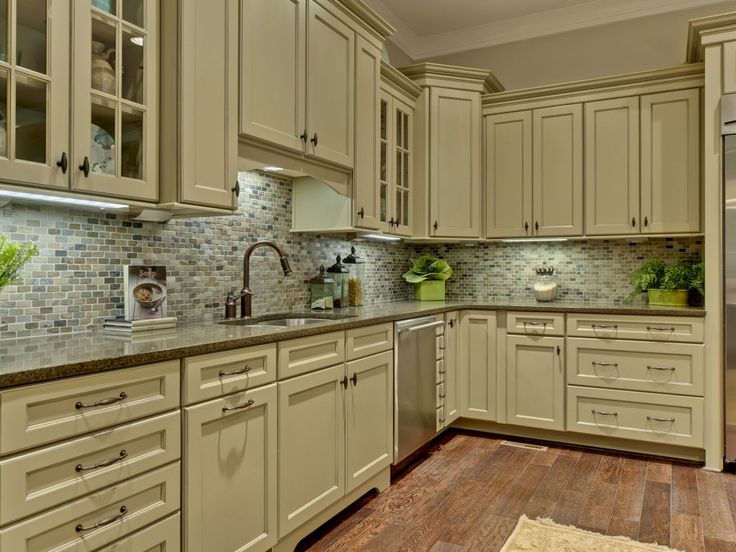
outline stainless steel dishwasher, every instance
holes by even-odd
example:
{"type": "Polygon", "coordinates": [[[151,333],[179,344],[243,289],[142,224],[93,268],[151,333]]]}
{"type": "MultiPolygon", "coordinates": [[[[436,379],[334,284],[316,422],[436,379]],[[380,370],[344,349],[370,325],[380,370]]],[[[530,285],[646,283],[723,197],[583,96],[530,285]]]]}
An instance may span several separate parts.
{"type": "Polygon", "coordinates": [[[397,322],[394,325],[395,338],[394,389],[394,466],[399,464],[437,434],[436,386],[437,346],[437,328],[444,328],[444,315],[434,315],[397,322]]]}

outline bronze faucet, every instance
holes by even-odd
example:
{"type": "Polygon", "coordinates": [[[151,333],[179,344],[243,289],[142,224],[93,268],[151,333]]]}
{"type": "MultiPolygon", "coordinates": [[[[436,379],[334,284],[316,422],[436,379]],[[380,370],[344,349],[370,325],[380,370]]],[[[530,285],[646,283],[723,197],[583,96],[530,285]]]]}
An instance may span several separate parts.
{"type": "Polygon", "coordinates": [[[268,246],[275,250],[279,256],[282,269],[285,277],[291,276],[293,272],[289,264],[288,258],[284,252],[275,242],[269,241],[262,241],[253,244],[246,250],[244,257],[243,288],[240,293],[241,309],[241,318],[250,318],[252,313],[252,297],[253,293],[250,287],[250,281],[249,268],[250,258],[254,250],[263,246],[268,246]]]}

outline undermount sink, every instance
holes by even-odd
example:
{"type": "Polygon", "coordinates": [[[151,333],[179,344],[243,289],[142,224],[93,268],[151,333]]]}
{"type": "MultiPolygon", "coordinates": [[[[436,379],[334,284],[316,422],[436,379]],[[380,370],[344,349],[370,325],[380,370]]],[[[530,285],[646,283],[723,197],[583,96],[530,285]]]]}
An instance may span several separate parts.
{"type": "Polygon", "coordinates": [[[333,320],[347,319],[356,317],[358,315],[346,314],[322,314],[306,316],[272,315],[274,317],[246,318],[242,318],[219,321],[220,324],[243,326],[248,325],[266,326],[288,328],[298,327],[333,320]]]}
{"type": "Polygon", "coordinates": [[[323,322],[330,319],[320,318],[283,318],[279,319],[259,321],[256,325],[263,326],[294,327],[296,327],[323,322]]]}

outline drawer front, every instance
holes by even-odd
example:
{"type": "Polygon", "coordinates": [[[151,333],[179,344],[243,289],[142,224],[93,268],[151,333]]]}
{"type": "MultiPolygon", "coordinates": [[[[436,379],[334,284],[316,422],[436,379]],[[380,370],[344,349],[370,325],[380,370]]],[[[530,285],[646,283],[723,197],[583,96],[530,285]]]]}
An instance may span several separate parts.
{"type": "Polygon", "coordinates": [[[102,548],[97,552],[175,552],[181,550],[180,523],[180,516],[178,513],[172,516],[154,524],[147,528],[122,539],[109,546],[102,548]]]}
{"type": "Polygon", "coordinates": [[[86,376],[74,377],[52,382],[0,392],[0,455],[90,432],[179,407],[180,368],[177,360],[86,376]]]}
{"type": "Polygon", "coordinates": [[[367,327],[354,329],[346,331],[346,357],[348,361],[354,360],[393,349],[394,339],[393,324],[387,323],[367,327]]]}
{"type": "Polygon", "coordinates": [[[0,526],[34,514],[83,495],[130,478],[180,458],[181,453],[180,440],[181,431],[180,415],[177,411],[94,434],[0,461],[0,526]]]}
{"type": "Polygon", "coordinates": [[[693,447],[703,447],[703,398],[645,393],[639,392],[568,386],[567,415],[567,430],[590,434],[693,447]]]}
{"type": "Polygon", "coordinates": [[[704,383],[704,344],[659,343],[619,340],[604,340],[580,338],[567,338],[567,383],[571,384],[607,388],[702,396],[704,383]]]}
{"type": "Polygon", "coordinates": [[[445,398],[445,383],[440,383],[436,385],[436,407],[440,407],[444,406],[445,398]]]}
{"type": "Polygon", "coordinates": [[[439,431],[443,429],[445,420],[444,419],[444,407],[440,407],[436,409],[436,431],[439,431]]]}
{"type": "Polygon", "coordinates": [[[524,312],[509,312],[507,315],[507,332],[515,334],[536,335],[563,336],[565,332],[565,319],[564,314],[560,313],[524,312]]]}
{"type": "Polygon", "coordinates": [[[590,315],[569,314],[567,320],[567,336],[572,337],[591,337],[605,339],[632,339],[653,341],[699,343],[703,343],[704,331],[704,322],[703,318],[687,317],[654,317],[619,315],[590,315]]]}
{"type": "Polygon", "coordinates": [[[0,530],[0,549],[11,551],[43,551],[47,550],[84,551],[93,550],[111,543],[153,522],[178,510],[180,506],[180,468],[179,461],[81,499],[0,530]],[[96,524],[100,527],[91,530],[96,524]]]}
{"type": "Polygon", "coordinates": [[[343,363],[345,362],[345,332],[333,332],[327,334],[323,334],[286,341],[278,344],[278,378],[287,378],[343,363]]]}
{"type": "Polygon", "coordinates": [[[192,357],[183,359],[184,384],[183,389],[183,401],[186,405],[249,389],[276,381],[276,369],[277,347],[275,343],[261,346],[244,348],[192,357]]]}
{"type": "Polygon", "coordinates": [[[444,364],[444,360],[441,359],[436,361],[436,381],[438,384],[444,382],[445,369],[444,364]]]}
{"type": "Polygon", "coordinates": [[[444,359],[445,341],[444,335],[437,335],[435,340],[436,346],[436,359],[444,359]]]}

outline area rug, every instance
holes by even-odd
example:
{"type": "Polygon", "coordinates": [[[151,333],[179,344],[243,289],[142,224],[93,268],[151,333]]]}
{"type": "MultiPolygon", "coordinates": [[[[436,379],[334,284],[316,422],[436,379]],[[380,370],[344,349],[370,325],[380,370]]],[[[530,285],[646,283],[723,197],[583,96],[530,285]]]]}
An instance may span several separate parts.
{"type": "Polygon", "coordinates": [[[521,516],[513,532],[504,545],[500,552],[648,552],[680,552],[674,549],[658,545],[642,543],[623,537],[608,536],[582,530],[574,527],[561,525],[547,519],[530,520],[525,516],[521,516]]]}

